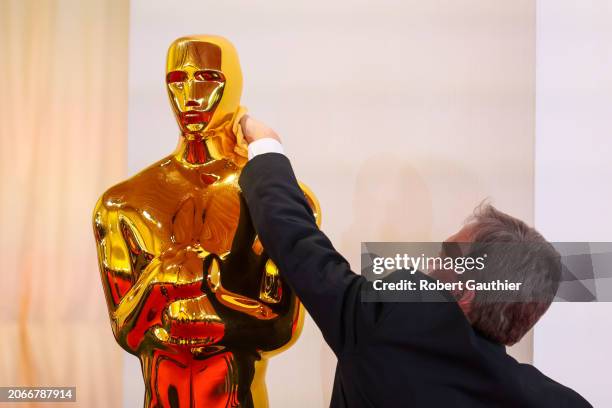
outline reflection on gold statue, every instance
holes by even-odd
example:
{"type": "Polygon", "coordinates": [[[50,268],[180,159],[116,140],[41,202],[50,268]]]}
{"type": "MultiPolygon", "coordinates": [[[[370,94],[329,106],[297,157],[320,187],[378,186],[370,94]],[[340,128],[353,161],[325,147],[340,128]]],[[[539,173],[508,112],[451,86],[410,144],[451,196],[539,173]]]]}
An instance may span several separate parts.
{"type": "MultiPolygon", "coordinates": [[[[303,310],[289,287],[280,279],[277,268],[268,257],[257,238],[237,182],[246,154],[239,123],[244,111],[240,106],[242,79],[237,53],[228,40],[213,36],[195,36],[177,39],[169,48],[166,71],[166,84],[172,107],[181,131],[179,143],[175,152],[105,192],[96,205],[94,223],[100,269],[114,336],[124,349],[140,358],[146,386],[145,407],[266,407],[268,403],[264,377],[267,358],[292,344],[301,330],[303,310]]],[[[306,195],[318,218],[320,213],[316,198],[305,188],[306,195]]]]}

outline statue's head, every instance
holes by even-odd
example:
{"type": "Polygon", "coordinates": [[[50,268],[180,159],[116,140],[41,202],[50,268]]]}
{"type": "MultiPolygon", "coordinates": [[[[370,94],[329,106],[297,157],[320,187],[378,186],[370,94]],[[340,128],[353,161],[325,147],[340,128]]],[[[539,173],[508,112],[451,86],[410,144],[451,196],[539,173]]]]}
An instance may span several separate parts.
{"type": "Polygon", "coordinates": [[[242,76],[238,56],[234,47],[229,41],[222,37],[206,35],[198,35],[179,38],[172,43],[168,51],[166,70],[166,83],[171,104],[181,131],[186,134],[193,134],[216,128],[230,119],[239,106],[242,89],[242,76]]]}

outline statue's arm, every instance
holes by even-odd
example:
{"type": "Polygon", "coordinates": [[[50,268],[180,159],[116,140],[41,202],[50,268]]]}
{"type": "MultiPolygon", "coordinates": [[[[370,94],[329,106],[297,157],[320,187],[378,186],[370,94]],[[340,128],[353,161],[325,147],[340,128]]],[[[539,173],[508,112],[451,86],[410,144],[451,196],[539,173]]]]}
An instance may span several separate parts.
{"type": "Polygon", "coordinates": [[[119,329],[115,315],[121,301],[133,286],[133,274],[127,244],[123,238],[120,230],[119,215],[117,210],[107,209],[101,197],[94,208],[93,223],[99,269],[100,273],[113,332],[117,338],[119,329]]]}
{"type": "Polygon", "coordinates": [[[99,266],[113,332],[119,344],[130,353],[137,350],[147,331],[158,323],[161,311],[160,304],[165,304],[179,297],[197,296],[200,292],[201,281],[185,285],[177,286],[177,269],[163,271],[161,258],[148,253],[142,237],[142,231],[138,231],[135,222],[118,209],[107,207],[101,198],[95,206],[93,221],[99,266]]]}
{"type": "MultiPolygon", "coordinates": [[[[93,222],[99,268],[113,333],[118,342],[124,347],[132,350],[132,346],[128,345],[126,337],[140,315],[140,311],[145,308],[145,304],[157,274],[155,273],[159,260],[154,258],[139,274],[134,270],[130,247],[138,247],[138,242],[126,242],[130,239],[136,241],[132,232],[122,231],[121,214],[119,210],[107,208],[101,198],[97,203],[94,211],[93,222]]],[[[132,252],[143,252],[142,248],[132,248],[132,252]]]]}

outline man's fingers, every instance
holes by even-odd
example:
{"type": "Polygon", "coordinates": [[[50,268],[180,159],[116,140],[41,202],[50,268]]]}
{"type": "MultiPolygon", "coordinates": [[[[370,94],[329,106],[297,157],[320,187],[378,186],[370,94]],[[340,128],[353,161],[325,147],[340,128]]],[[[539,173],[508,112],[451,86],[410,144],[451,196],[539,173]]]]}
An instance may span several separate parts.
{"type": "Polygon", "coordinates": [[[250,143],[249,136],[246,129],[247,129],[247,123],[249,116],[247,113],[240,118],[239,126],[240,125],[243,134],[248,143],[250,143]]]}
{"type": "Polygon", "coordinates": [[[243,134],[245,138],[248,143],[252,143],[254,141],[265,138],[270,138],[278,140],[280,143],[280,139],[276,132],[263,123],[255,119],[248,115],[244,115],[240,121],[240,125],[242,129],[243,134]]]}

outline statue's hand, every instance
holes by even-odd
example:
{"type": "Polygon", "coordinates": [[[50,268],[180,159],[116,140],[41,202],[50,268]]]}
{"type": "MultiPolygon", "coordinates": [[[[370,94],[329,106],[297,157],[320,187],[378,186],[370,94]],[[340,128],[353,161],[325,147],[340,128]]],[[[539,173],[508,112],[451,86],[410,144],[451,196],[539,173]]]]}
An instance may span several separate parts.
{"type": "MultiPolygon", "coordinates": [[[[204,261],[204,267],[206,271],[206,277],[202,285],[202,291],[209,296],[213,305],[220,313],[226,308],[248,315],[262,321],[269,320],[277,317],[278,315],[269,305],[261,301],[259,294],[260,286],[259,282],[260,276],[249,276],[248,268],[256,268],[258,263],[250,262],[232,265],[230,259],[231,255],[220,257],[214,254],[209,254],[204,261]],[[222,276],[227,277],[232,267],[239,267],[242,272],[242,278],[240,283],[247,284],[237,291],[228,290],[222,283],[222,276]],[[256,278],[256,280],[251,280],[251,278],[256,278]]],[[[237,282],[227,282],[235,284],[237,282]]]]}
{"type": "Polygon", "coordinates": [[[162,324],[162,314],[168,305],[178,299],[193,298],[201,295],[202,267],[202,261],[199,257],[197,252],[187,247],[172,249],[165,251],[159,256],[154,258],[139,276],[135,284],[121,301],[113,315],[117,330],[117,340],[127,350],[134,352],[138,349],[148,330],[162,324]]]}
{"type": "Polygon", "coordinates": [[[209,253],[199,247],[194,247],[186,245],[178,245],[164,250],[159,258],[161,263],[160,267],[156,272],[155,281],[159,283],[165,283],[179,285],[183,285],[191,283],[201,282],[203,269],[202,264],[203,258],[209,253]]]}

